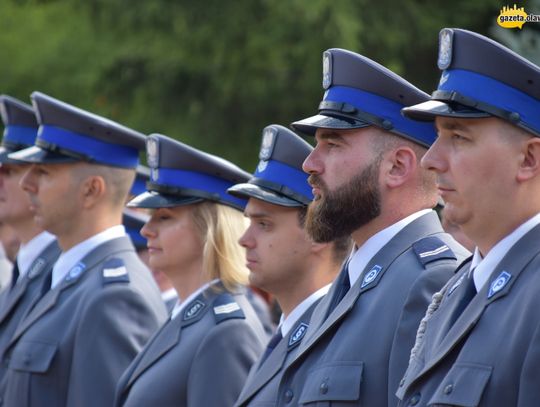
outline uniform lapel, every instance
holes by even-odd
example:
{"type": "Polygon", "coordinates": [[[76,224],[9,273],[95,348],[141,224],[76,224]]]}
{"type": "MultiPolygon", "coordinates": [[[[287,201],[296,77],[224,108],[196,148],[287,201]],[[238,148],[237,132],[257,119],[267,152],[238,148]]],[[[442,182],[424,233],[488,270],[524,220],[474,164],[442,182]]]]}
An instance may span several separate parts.
{"type": "MultiPolygon", "coordinates": [[[[508,294],[521,273],[529,262],[539,253],[538,241],[540,241],[540,225],[534,228],[517,242],[509,251],[491,274],[490,278],[483,288],[474,298],[442,339],[439,345],[434,341],[430,341],[434,346],[434,353],[428,360],[427,364],[418,376],[420,376],[429,370],[448,354],[472,329],[481,317],[485,309],[492,303],[508,294]],[[511,276],[504,284],[501,288],[497,289],[495,284],[502,274],[511,276]]],[[[447,314],[446,313],[436,316],[443,319],[447,314]]],[[[426,338],[427,341],[432,338],[426,338]]]]}
{"type": "Polygon", "coordinates": [[[144,353],[135,367],[132,374],[127,383],[126,389],[130,387],[137,378],[146,370],[160,359],[164,355],[177,345],[180,341],[181,333],[183,329],[201,320],[208,311],[216,293],[212,288],[208,288],[187,305],[183,311],[172,320],[166,323],[162,330],[155,337],[151,344],[146,346],[144,353]]]}
{"type": "Polygon", "coordinates": [[[146,370],[165,354],[171,350],[180,341],[181,327],[181,320],[180,316],[173,320],[169,320],[157,334],[154,338],[154,340],[149,343],[141,357],[135,365],[131,375],[130,376],[126,388],[129,388],[136,379],[146,370]]]}
{"type": "MultiPolygon", "coordinates": [[[[318,326],[313,324],[314,329],[309,329],[299,351],[296,356],[295,361],[306,352],[328,331],[342,320],[354,306],[360,295],[370,290],[375,289],[388,269],[396,258],[411,247],[412,243],[430,234],[443,232],[435,212],[430,212],[413,221],[405,227],[384,246],[369,262],[358,279],[334,310],[329,310],[322,308],[330,306],[330,292],[326,297],[315,312],[313,319],[320,318],[321,310],[323,317],[329,311],[328,317],[318,326]]],[[[331,293],[335,293],[336,280],[332,286],[331,293]]],[[[339,277],[343,278],[342,274],[347,270],[342,270],[339,277]]]]}
{"type": "Polygon", "coordinates": [[[16,283],[12,290],[8,287],[2,294],[4,300],[1,301],[2,307],[0,310],[0,325],[12,311],[22,297],[26,290],[29,283],[29,278],[25,278],[21,281],[16,283]]]}
{"type": "Polygon", "coordinates": [[[289,333],[282,339],[265,360],[260,360],[254,365],[246,382],[246,384],[236,404],[240,405],[244,403],[269,382],[281,369],[287,358],[287,355],[300,344],[308,327],[310,318],[319,301],[317,301],[308,308],[295,324],[289,333]]]}
{"type": "Polygon", "coordinates": [[[54,262],[60,253],[60,250],[56,241],[54,241],[48,245],[36,259],[32,263],[22,281],[16,283],[11,291],[7,290],[4,292],[5,298],[5,302],[2,303],[2,308],[0,311],[0,325],[12,311],[19,302],[25,293],[31,281],[50,271],[54,262]]]}
{"type": "Polygon", "coordinates": [[[246,385],[239,398],[237,404],[242,404],[256,393],[270,381],[281,369],[289,351],[287,344],[288,338],[286,337],[281,340],[277,346],[264,361],[259,360],[252,368],[250,376],[246,382],[246,385]]]}
{"type": "MultiPolygon", "coordinates": [[[[53,289],[48,290],[42,298],[36,297],[36,300],[31,304],[29,313],[24,316],[9,344],[10,347],[19,339],[22,334],[44,315],[49,311],[55,307],[58,302],[60,294],[81,281],[88,275],[90,270],[103,260],[105,253],[109,255],[113,254],[119,251],[134,250],[131,242],[127,236],[108,241],[95,248],[79,262],[85,265],[84,272],[76,278],[70,279],[65,279],[53,289]]],[[[44,281],[45,285],[48,282],[44,281]]]]}

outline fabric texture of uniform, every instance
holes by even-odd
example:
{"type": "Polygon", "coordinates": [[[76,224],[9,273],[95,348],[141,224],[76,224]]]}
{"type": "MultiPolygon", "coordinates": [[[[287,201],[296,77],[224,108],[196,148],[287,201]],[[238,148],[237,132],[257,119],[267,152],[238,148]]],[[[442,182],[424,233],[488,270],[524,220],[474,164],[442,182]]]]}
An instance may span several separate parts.
{"type": "MultiPolygon", "coordinates": [[[[32,263],[28,271],[23,278],[11,287],[3,291],[0,295],[0,360],[5,361],[4,356],[5,349],[14,334],[17,327],[29,308],[39,300],[44,282],[51,273],[53,266],[61,251],[56,241],[53,241],[40,253],[32,263]]],[[[6,363],[0,363],[0,383],[6,372],[6,363]]]]}
{"type": "Polygon", "coordinates": [[[253,406],[276,406],[278,388],[281,377],[283,366],[293,357],[305,334],[313,311],[320,300],[316,300],[304,313],[298,320],[291,331],[274,348],[265,360],[260,359],[252,368],[241,393],[235,405],[236,407],[253,406]]]}
{"type": "Polygon", "coordinates": [[[425,333],[412,357],[406,373],[396,393],[401,400],[400,406],[452,405],[457,406],[540,406],[540,393],[538,389],[538,367],[540,363],[540,321],[538,314],[540,299],[538,295],[540,260],[540,226],[536,226],[516,243],[492,272],[490,278],[465,309],[460,317],[452,325],[450,319],[466,290],[465,280],[470,270],[470,262],[463,266],[441,293],[440,304],[427,320],[425,333]]]}
{"type": "Polygon", "coordinates": [[[335,308],[329,309],[331,301],[347,272],[346,268],[342,270],[326,296],[314,311],[306,335],[292,360],[285,366],[278,393],[278,406],[313,406],[317,405],[348,406],[353,404],[364,406],[384,406],[396,404],[395,390],[408,362],[410,351],[414,343],[418,324],[424,315],[433,293],[440,289],[454,273],[459,261],[469,254],[449,235],[444,233],[435,213],[430,212],[416,219],[406,226],[372,257],[359,278],[335,308]],[[449,256],[432,255],[433,261],[428,262],[424,253],[415,252],[415,242],[437,238],[440,242],[440,248],[447,247],[449,256]]]}
{"type": "Polygon", "coordinates": [[[239,395],[250,368],[262,353],[267,336],[254,311],[243,293],[232,293],[225,291],[222,285],[219,283],[208,288],[187,305],[181,313],[164,325],[126,370],[118,384],[115,406],[176,406],[197,407],[201,406],[230,407],[239,395]]]}
{"type": "Polygon", "coordinates": [[[59,285],[49,290],[21,321],[6,349],[3,361],[8,367],[2,386],[2,397],[5,406],[107,406],[113,403],[115,386],[122,373],[151,336],[166,318],[166,311],[150,272],[138,258],[132,245],[127,236],[105,242],[87,254],[59,285]]]}

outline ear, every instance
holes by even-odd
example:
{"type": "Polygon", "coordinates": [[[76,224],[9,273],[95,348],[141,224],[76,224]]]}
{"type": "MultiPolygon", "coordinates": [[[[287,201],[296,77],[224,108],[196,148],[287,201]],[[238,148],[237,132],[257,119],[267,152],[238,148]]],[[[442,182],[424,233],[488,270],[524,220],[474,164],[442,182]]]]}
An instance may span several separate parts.
{"type": "Polygon", "coordinates": [[[410,148],[406,146],[401,146],[390,152],[381,165],[381,170],[386,170],[385,177],[385,182],[388,188],[396,188],[404,184],[409,180],[411,175],[417,169],[417,158],[415,152],[410,148]]]}
{"type": "Polygon", "coordinates": [[[312,242],[311,245],[311,249],[313,253],[319,253],[327,247],[328,247],[329,243],[320,243],[312,242]]]}
{"type": "Polygon", "coordinates": [[[81,188],[81,196],[83,203],[83,207],[89,209],[95,206],[97,202],[101,200],[104,195],[106,191],[106,185],[105,181],[103,177],[94,175],[86,178],[83,182],[81,188]]]}
{"type": "Polygon", "coordinates": [[[540,139],[536,137],[533,137],[524,142],[522,147],[520,159],[516,180],[519,182],[524,182],[533,178],[540,174],[540,139]]]}

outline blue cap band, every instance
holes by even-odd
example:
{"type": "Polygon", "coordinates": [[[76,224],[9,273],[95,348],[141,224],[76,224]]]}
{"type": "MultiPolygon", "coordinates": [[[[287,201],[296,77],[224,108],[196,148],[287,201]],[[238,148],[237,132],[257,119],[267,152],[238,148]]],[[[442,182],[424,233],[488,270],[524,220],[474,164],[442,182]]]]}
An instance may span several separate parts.
{"type": "Polygon", "coordinates": [[[231,203],[244,208],[246,204],[246,200],[235,198],[227,193],[227,189],[231,187],[234,183],[202,173],[192,171],[159,167],[157,170],[157,179],[153,177],[155,173],[153,170],[151,180],[158,185],[169,186],[188,189],[197,190],[207,193],[216,194],[220,195],[220,200],[231,203]]]}
{"type": "Polygon", "coordinates": [[[138,177],[136,177],[134,182],[131,188],[131,193],[134,195],[139,195],[145,192],[146,192],[146,182],[145,180],[138,177]]]}
{"type": "Polygon", "coordinates": [[[133,243],[135,247],[146,247],[147,245],[147,239],[145,238],[141,235],[139,230],[126,227],[126,231],[133,243]]]}
{"type": "Polygon", "coordinates": [[[311,187],[307,182],[308,174],[295,168],[281,162],[274,160],[267,161],[261,161],[255,172],[254,177],[270,181],[279,185],[283,185],[305,197],[310,201],[314,198],[311,187]],[[259,169],[260,167],[265,167],[261,172],[259,169]]]}
{"type": "Polygon", "coordinates": [[[38,139],[57,146],[62,149],[72,151],[98,163],[106,164],[119,167],[134,168],[138,165],[139,159],[139,153],[137,149],[131,147],[109,143],[78,133],[54,126],[46,125],[41,125],[38,132],[38,139]]]}
{"type": "Polygon", "coordinates": [[[396,131],[412,139],[428,145],[432,144],[436,137],[435,129],[432,123],[427,123],[415,121],[406,118],[401,115],[401,110],[404,106],[386,98],[355,88],[343,86],[333,86],[326,91],[323,100],[342,103],[347,103],[363,111],[375,116],[389,120],[396,131]]]}
{"type": "Polygon", "coordinates": [[[3,137],[3,141],[15,144],[20,144],[30,146],[34,145],[37,134],[38,129],[36,127],[17,125],[7,125],[4,131],[3,137]]]}
{"type": "Polygon", "coordinates": [[[455,91],[478,101],[483,102],[507,111],[519,113],[520,119],[525,125],[540,133],[540,101],[514,88],[492,78],[470,71],[458,69],[450,69],[442,72],[441,83],[437,90],[450,91],[455,91]]]}

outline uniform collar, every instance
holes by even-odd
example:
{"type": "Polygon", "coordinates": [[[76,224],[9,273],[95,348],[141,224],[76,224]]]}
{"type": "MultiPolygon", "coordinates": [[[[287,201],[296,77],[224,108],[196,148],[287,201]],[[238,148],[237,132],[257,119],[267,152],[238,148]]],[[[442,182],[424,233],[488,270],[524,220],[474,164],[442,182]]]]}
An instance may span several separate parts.
{"type": "Polygon", "coordinates": [[[176,318],[185,308],[189,304],[204,291],[213,285],[219,282],[219,279],[215,279],[205,284],[188,296],[185,300],[181,300],[179,296],[177,302],[171,313],[171,320],[176,318]]]}
{"type": "Polygon", "coordinates": [[[522,224],[511,233],[498,242],[487,254],[484,258],[476,247],[470,268],[473,271],[473,276],[476,289],[478,293],[489,279],[492,272],[511,248],[528,232],[540,223],[540,212],[522,224]]]}
{"type": "Polygon", "coordinates": [[[67,251],[62,253],[53,267],[51,288],[53,288],[59,284],[66,276],[71,269],[82,259],[95,248],[106,242],[126,235],[125,229],[123,225],[116,225],[105,230],[76,245],[67,251]]]}
{"type": "Polygon", "coordinates": [[[353,286],[360,276],[367,265],[373,257],[378,252],[395,236],[404,228],[418,218],[432,211],[431,209],[426,209],[416,212],[378,232],[369,238],[364,244],[351,254],[348,270],[350,285],[353,286]]]}
{"type": "Polygon", "coordinates": [[[56,239],[56,237],[48,232],[44,231],[34,237],[24,245],[21,245],[17,255],[17,261],[19,272],[19,280],[21,280],[27,273],[34,260],[39,256],[46,247],[56,239]]]}
{"type": "Polygon", "coordinates": [[[286,337],[289,332],[300,318],[309,308],[314,303],[326,294],[330,288],[331,284],[329,284],[314,292],[305,299],[293,309],[293,310],[286,318],[282,315],[279,328],[282,334],[282,337],[286,337]]]}

